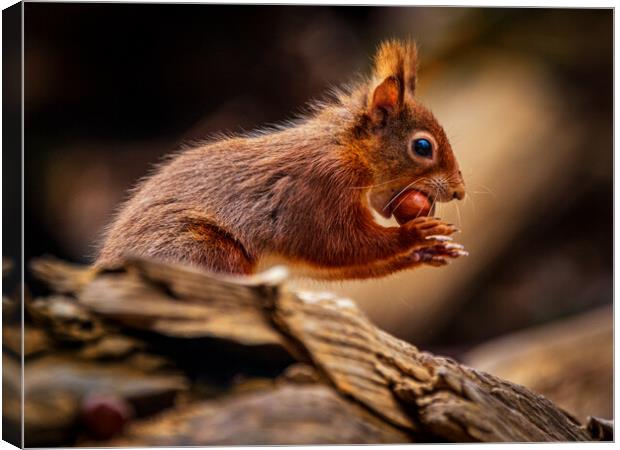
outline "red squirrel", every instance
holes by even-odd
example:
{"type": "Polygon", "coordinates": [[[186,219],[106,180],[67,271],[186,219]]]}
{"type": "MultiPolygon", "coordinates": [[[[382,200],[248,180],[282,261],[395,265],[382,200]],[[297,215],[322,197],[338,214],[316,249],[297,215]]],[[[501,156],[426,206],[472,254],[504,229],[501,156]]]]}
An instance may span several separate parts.
{"type": "Polygon", "coordinates": [[[375,56],[373,74],[363,82],[335,91],[332,99],[314,105],[311,113],[289,124],[244,135],[221,138],[183,150],[159,166],[152,175],[140,182],[107,231],[95,267],[115,266],[127,255],[152,257],[167,262],[188,264],[216,272],[241,275],[254,273],[262,262],[274,259],[305,268],[311,276],[327,279],[341,279],[378,277],[424,264],[439,266],[466,253],[461,245],[451,242],[450,236],[457,228],[434,217],[419,217],[397,226],[383,226],[375,221],[370,208],[389,219],[398,194],[412,188],[439,203],[464,198],[464,181],[446,134],[432,113],[416,100],[417,52],[414,42],[390,40],[380,45],[375,56]]]}

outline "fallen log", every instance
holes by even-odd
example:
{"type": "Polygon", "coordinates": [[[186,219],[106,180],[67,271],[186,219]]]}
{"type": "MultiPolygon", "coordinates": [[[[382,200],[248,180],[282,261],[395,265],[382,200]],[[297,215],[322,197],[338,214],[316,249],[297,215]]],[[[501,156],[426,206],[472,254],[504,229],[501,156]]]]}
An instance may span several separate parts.
{"type": "MultiPolygon", "coordinates": [[[[609,437],[608,427],[583,425],[547,399],[523,387],[419,349],[384,332],[373,325],[352,301],[327,293],[293,291],[287,287],[284,270],[277,268],[258,276],[246,278],[218,277],[195,269],[140,259],[128,260],[122,267],[96,272],[48,259],[34,261],[31,268],[37,277],[73,300],[81,320],[99,323],[103,332],[100,337],[77,333],[74,338],[83,340],[83,346],[75,350],[75,357],[96,364],[96,355],[111,355],[124,365],[132,345],[127,342],[105,343],[105,335],[123,335],[139,340],[140,353],[164,358],[190,381],[190,389],[181,389],[172,405],[155,417],[133,419],[115,439],[96,441],[79,431],[76,442],[91,445],[170,445],[273,444],[417,442],[500,442],[585,441],[609,437]]],[[[39,317],[39,323],[54,324],[53,320],[39,317]]],[[[154,368],[148,375],[155,376],[160,369],[154,368]]],[[[36,299],[40,304],[53,296],[36,299]]],[[[54,308],[38,308],[49,314],[54,308]]],[[[58,328],[50,327],[52,338],[58,328]]]]}
{"type": "Polygon", "coordinates": [[[500,337],[483,344],[469,351],[464,357],[466,363],[526,387],[545,396],[581,421],[587,421],[588,416],[611,417],[613,413],[613,311],[611,306],[604,306],[591,311],[500,337]]]}
{"type": "Polygon", "coordinates": [[[383,421],[354,403],[347,401],[327,386],[316,384],[302,385],[286,384],[267,389],[228,395],[221,399],[194,404],[165,413],[152,420],[146,420],[129,427],[125,436],[104,445],[109,446],[140,446],[217,445],[250,445],[255,444],[274,445],[351,444],[407,443],[412,439],[407,433],[383,421]]]}

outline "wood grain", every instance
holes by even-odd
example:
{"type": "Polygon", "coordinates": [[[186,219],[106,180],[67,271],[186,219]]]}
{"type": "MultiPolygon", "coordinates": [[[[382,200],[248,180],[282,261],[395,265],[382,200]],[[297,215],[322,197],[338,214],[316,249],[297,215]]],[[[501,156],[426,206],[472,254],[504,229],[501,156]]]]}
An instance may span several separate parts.
{"type": "MultiPolygon", "coordinates": [[[[351,300],[328,293],[301,291],[288,288],[283,269],[244,278],[221,277],[180,266],[173,266],[145,260],[128,260],[122,267],[90,273],[88,279],[73,267],[68,271],[60,264],[43,264],[46,270],[36,272],[54,291],[59,285],[64,295],[72,298],[79,310],[99,321],[106,339],[85,340],[84,347],[74,355],[87,365],[112,356],[120,367],[132,367],[129,355],[144,352],[156,360],[158,349],[154,336],[172,338],[172,351],[165,354],[169,365],[185,368],[186,348],[193,342],[202,342],[190,352],[191,359],[208,362],[192,374],[192,387],[182,395],[183,402],[154,419],[146,418],[132,423],[122,436],[100,445],[178,445],[372,443],[425,441],[440,442],[527,442],[595,440],[609,435],[609,428],[596,421],[588,429],[550,401],[528,389],[444,357],[433,355],[376,328],[351,300]],[[263,378],[253,378],[251,391],[240,389],[236,381],[251,365],[254,373],[275,357],[275,350],[289,354],[288,365],[274,383],[275,372],[264,371],[263,378]],[[227,343],[254,350],[242,354],[240,365],[225,373],[229,378],[219,388],[200,395],[200,377],[212,377],[235,356],[227,343]],[[247,357],[260,349],[271,348],[258,359],[247,357]],[[140,341],[136,343],[131,336],[143,332],[140,341]]],[[[152,365],[148,376],[156,376],[162,366],[152,365]]],[[[53,322],[41,322],[53,328],[53,322]]]]}

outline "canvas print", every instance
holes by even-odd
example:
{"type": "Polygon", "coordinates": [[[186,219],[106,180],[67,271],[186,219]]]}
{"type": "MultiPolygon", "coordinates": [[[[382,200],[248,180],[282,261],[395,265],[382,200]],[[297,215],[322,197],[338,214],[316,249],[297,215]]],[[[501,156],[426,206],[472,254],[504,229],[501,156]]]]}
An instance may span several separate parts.
{"type": "Polygon", "coordinates": [[[19,447],[111,447],[605,441],[613,440],[613,9],[97,3],[24,3],[3,10],[3,439],[19,447]]]}

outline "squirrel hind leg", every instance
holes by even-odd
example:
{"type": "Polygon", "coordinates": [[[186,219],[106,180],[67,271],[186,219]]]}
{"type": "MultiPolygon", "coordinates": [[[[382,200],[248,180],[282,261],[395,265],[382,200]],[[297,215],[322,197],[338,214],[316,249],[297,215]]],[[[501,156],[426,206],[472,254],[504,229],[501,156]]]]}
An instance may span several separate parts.
{"type": "Polygon", "coordinates": [[[187,225],[186,230],[177,240],[176,253],[180,262],[184,262],[213,272],[237,275],[247,275],[253,273],[257,262],[254,257],[248,253],[244,246],[224,230],[208,222],[194,221],[187,225]]]}

